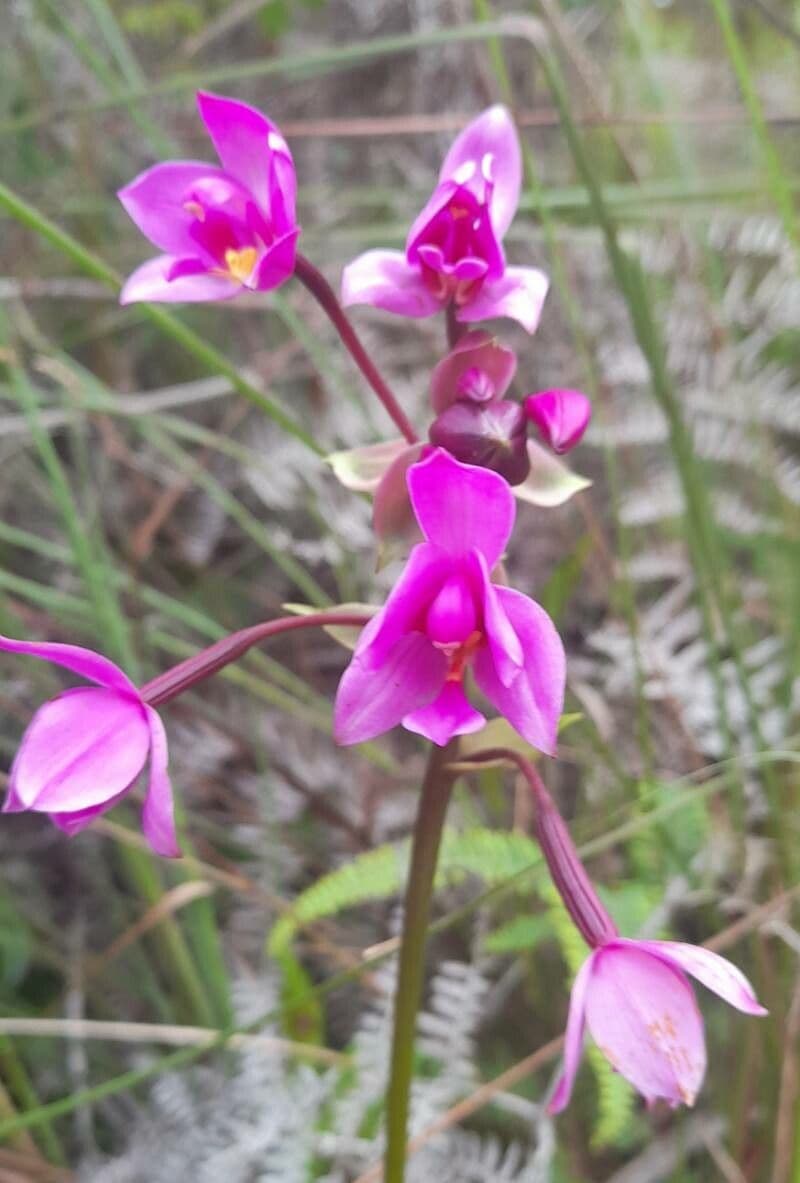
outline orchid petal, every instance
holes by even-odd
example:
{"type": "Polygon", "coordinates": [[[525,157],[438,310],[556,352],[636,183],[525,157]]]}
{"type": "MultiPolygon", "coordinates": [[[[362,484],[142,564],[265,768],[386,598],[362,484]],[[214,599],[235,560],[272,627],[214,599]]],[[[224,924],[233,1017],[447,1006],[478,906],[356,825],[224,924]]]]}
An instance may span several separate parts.
{"type": "Polygon", "coordinates": [[[168,771],[168,753],[166,736],[163,724],[157,712],[151,707],[147,707],[147,719],[150,736],[150,776],[142,813],[142,823],[144,835],[155,853],[165,857],[180,857],[181,852],[179,847],[175,828],[172,789],[168,771]]]}
{"type": "Polygon", "coordinates": [[[472,298],[458,309],[456,317],[459,322],[469,323],[499,317],[506,317],[517,320],[529,333],[533,333],[538,325],[550,282],[545,273],[537,269],[508,266],[502,276],[484,281],[472,298]]]}
{"type": "Polygon", "coordinates": [[[702,984],[736,1009],[751,1015],[764,1016],[769,1012],[759,1004],[752,986],[747,979],[735,965],[711,950],[685,943],[668,941],[635,941],[622,943],[632,945],[657,957],[680,970],[690,974],[702,984]]]}
{"type": "Polygon", "coordinates": [[[376,670],[387,660],[398,642],[405,634],[423,631],[426,614],[430,605],[453,569],[452,559],[437,547],[423,543],[413,548],[405,567],[382,609],[364,628],[354,656],[364,661],[365,666],[376,670]]]}
{"type": "Polygon", "coordinates": [[[431,376],[431,398],[434,411],[438,414],[445,410],[460,397],[464,397],[461,385],[472,370],[486,375],[492,387],[491,398],[501,398],[508,388],[514,376],[517,364],[516,355],[512,350],[500,345],[492,335],[482,330],[472,330],[464,335],[449,354],[436,365],[431,376]]]}
{"type": "Polygon", "coordinates": [[[76,812],[98,805],[121,793],[133,783],[145,764],[150,744],[149,732],[142,704],[116,689],[80,688],[67,692],[45,704],[37,711],[27,729],[11,769],[10,782],[16,799],[26,807],[41,812],[76,812]]]}
{"type": "Polygon", "coordinates": [[[139,692],[133,683],[117,665],[103,656],[83,647],[54,642],[30,642],[17,640],[0,635],[0,651],[32,656],[56,664],[106,688],[130,692],[138,698],[139,692]]]}
{"type": "Polygon", "coordinates": [[[518,591],[503,587],[495,587],[496,594],[519,640],[525,664],[509,686],[504,684],[490,648],[484,646],[476,655],[474,665],[475,680],[480,689],[498,710],[533,747],[552,756],[555,752],[559,718],[563,707],[566,667],[563,645],[552,621],[543,608],[518,591]]]}
{"type": "Polygon", "coordinates": [[[253,290],[260,291],[272,290],[282,284],[295,272],[297,239],[301,230],[296,227],[271,244],[259,259],[247,286],[253,290]]]}
{"type": "Polygon", "coordinates": [[[530,465],[528,476],[511,490],[517,498],[538,507],[552,508],[563,504],[578,492],[590,487],[591,481],[570,469],[566,464],[540,445],[531,440],[527,440],[527,448],[530,465]]]}
{"type": "Polygon", "coordinates": [[[428,317],[438,312],[443,302],[436,298],[425,283],[419,267],[409,263],[404,253],[387,250],[370,250],[358,257],[345,267],[342,278],[341,303],[346,307],[358,304],[367,304],[393,313],[416,318],[428,317]]]}
{"type": "Polygon", "coordinates": [[[481,588],[481,597],[483,604],[484,626],[495,670],[502,684],[506,687],[510,686],[519,673],[524,663],[522,646],[507,614],[497,588],[491,581],[488,569],[485,561],[479,552],[473,552],[477,569],[475,573],[476,579],[481,588]]]}
{"type": "Polygon", "coordinates": [[[70,837],[74,836],[90,826],[95,820],[109,811],[121,801],[128,793],[127,787],[115,796],[94,806],[72,812],[59,813],[57,812],[48,814],[50,821],[70,837]]]}
{"type": "Polygon", "coordinates": [[[594,959],[594,953],[588,957],[579,970],[572,986],[564,1046],[564,1057],[562,1073],[547,1107],[547,1112],[552,1115],[558,1114],[568,1105],[582,1055],[585,1026],[586,999],[590,984],[594,959]]]}
{"type": "Polygon", "coordinates": [[[425,537],[452,556],[464,556],[474,549],[482,553],[490,570],[502,555],[512,531],[515,515],[515,503],[508,485],[500,475],[487,469],[461,463],[438,447],[427,458],[409,468],[407,479],[413,509],[425,537]]]}
{"type": "Polygon", "coordinates": [[[440,694],[432,703],[408,714],[402,720],[402,725],[408,730],[423,736],[439,746],[445,746],[453,736],[470,734],[483,728],[486,721],[484,716],[472,707],[465,696],[462,683],[450,680],[445,682],[440,694]]]}
{"type": "Polygon", "coordinates": [[[334,737],[338,743],[347,745],[364,742],[396,726],[408,715],[431,702],[439,694],[446,677],[447,659],[422,633],[414,632],[401,637],[377,667],[357,651],[340,682],[334,708],[334,737]]]}
{"type": "Polygon", "coordinates": [[[226,300],[241,293],[244,289],[238,281],[221,274],[217,275],[209,271],[192,274],[185,274],[169,279],[176,264],[183,261],[167,255],[160,255],[146,262],[136,269],[126,281],[120,293],[119,302],[123,305],[144,301],[152,302],[187,303],[226,300]]]}
{"type": "Polygon", "coordinates": [[[225,169],[236,178],[252,193],[261,209],[283,233],[295,222],[296,175],[290,150],[278,127],[257,109],[243,102],[205,92],[198,92],[197,99],[199,112],[225,169]]]}
{"type": "Polygon", "coordinates": [[[593,1038],[613,1067],[636,1087],[649,1102],[661,1097],[674,1105],[681,1103],[692,1105],[705,1073],[706,1060],[703,1024],[692,989],[683,973],[661,958],[653,956],[631,942],[612,942],[595,951],[591,985],[586,1002],[586,1021],[593,1038]]]}
{"type": "MultiPolygon", "coordinates": [[[[416,449],[403,438],[399,438],[336,452],[326,456],[326,462],[332,467],[334,474],[343,486],[351,491],[373,493],[377,490],[382,480],[396,459],[408,452],[416,449]]],[[[404,478],[403,491],[407,497],[404,478]]]]}
{"type": "Polygon", "coordinates": [[[197,214],[191,203],[192,188],[199,184],[223,186],[226,197],[231,190],[244,205],[248,195],[241,188],[236,180],[214,165],[195,161],[170,161],[157,164],[141,173],[130,183],[118,191],[118,198],[137,227],[156,247],[172,256],[194,255],[198,253],[198,242],[190,232],[197,220],[197,214]]]}
{"type": "MultiPolygon", "coordinates": [[[[414,260],[419,240],[424,237],[432,222],[447,209],[448,205],[456,195],[460,187],[457,183],[447,180],[437,185],[433,192],[413,222],[409,230],[406,241],[406,256],[414,260]]],[[[437,251],[441,259],[441,250],[434,244],[430,244],[437,251]]]]}
{"type": "Polygon", "coordinates": [[[518,206],[522,175],[519,139],[509,111],[500,104],[491,107],[467,125],[457,137],[447,153],[440,172],[440,181],[452,179],[467,162],[474,162],[492,186],[490,209],[493,227],[499,238],[504,235],[513,218],[518,206]]]}

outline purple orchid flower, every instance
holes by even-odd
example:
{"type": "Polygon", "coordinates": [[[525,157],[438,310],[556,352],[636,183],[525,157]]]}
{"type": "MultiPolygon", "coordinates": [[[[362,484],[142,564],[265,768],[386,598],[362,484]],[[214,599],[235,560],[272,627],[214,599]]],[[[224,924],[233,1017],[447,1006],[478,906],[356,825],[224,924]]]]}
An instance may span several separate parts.
{"type": "Polygon", "coordinates": [[[566,389],[553,389],[528,395],[523,401],[525,413],[531,422],[535,424],[543,441],[557,454],[565,454],[579,443],[587,428],[591,417],[591,402],[581,391],[566,389]]]}
{"type": "Polygon", "coordinates": [[[0,636],[0,650],[33,656],[62,666],[97,685],[69,690],[39,708],[28,727],[12,766],[3,812],[45,812],[58,827],[72,836],[116,804],[129,790],[150,758],[150,776],[142,814],[143,831],[155,853],[168,857],[180,856],[173,818],[172,791],[167,769],[168,757],[166,736],[159,716],[119,667],[104,657],[86,648],[58,643],[30,643],[0,636]]]}
{"type": "Polygon", "coordinates": [[[687,973],[739,1010],[753,1016],[768,1013],[758,1002],[750,983],[734,965],[710,950],[676,941],[630,940],[617,937],[595,948],[578,973],[573,986],[566,1034],[564,1070],[548,1109],[558,1114],[568,1104],[581,1055],[585,1025],[615,1070],[626,1078],[651,1103],[660,1098],[675,1106],[681,1103],[692,1106],[705,1074],[706,1054],[703,1023],[687,973]]]}
{"type": "Polygon", "coordinates": [[[124,284],[119,300],[123,304],[139,301],[194,302],[225,300],[245,291],[269,291],[282,283],[294,272],[296,241],[300,231],[295,218],[296,176],[290,150],[278,128],[258,110],[240,101],[201,92],[197,95],[198,109],[223,166],[194,161],[168,161],[151,167],[118,192],[119,199],[142,233],[164,253],[140,266],[124,284]]]}
{"type": "Polygon", "coordinates": [[[528,332],[536,331],[548,286],[547,277],[538,269],[507,266],[501,242],[518,206],[521,178],[521,155],[516,131],[508,110],[494,105],[469,124],[457,137],[444,159],[436,189],[410,229],[405,251],[370,250],[345,267],[342,284],[343,305],[369,304],[397,314],[413,317],[429,317],[452,303],[457,321],[469,323],[493,317],[510,317],[520,322],[528,332]]]}
{"type": "Polygon", "coordinates": [[[414,547],[404,570],[382,610],[365,626],[351,661],[340,682],[334,710],[334,736],[340,744],[361,743],[400,724],[443,747],[453,736],[478,731],[487,720],[466,700],[463,678],[471,668],[478,688],[531,745],[551,755],[554,751],[565,686],[565,658],[562,643],[550,618],[540,606],[519,592],[493,583],[489,574],[501,557],[511,533],[515,515],[515,500],[506,482],[494,471],[462,464],[439,448],[408,469],[407,480],[413,510],[425,541],[414,547]]]}

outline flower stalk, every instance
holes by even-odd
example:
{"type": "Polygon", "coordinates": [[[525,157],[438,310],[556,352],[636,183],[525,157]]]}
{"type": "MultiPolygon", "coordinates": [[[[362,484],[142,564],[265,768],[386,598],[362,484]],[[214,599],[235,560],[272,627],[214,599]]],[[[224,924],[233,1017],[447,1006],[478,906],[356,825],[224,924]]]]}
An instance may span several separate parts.
{"type": "Polygon", "coordinates": [[[157,676],[140,689],[141,698],[151,706],[159,706],[213,675],[236,660],[254,646],[278,634],[303,628],[335,625],[360,627],[366,625],[371,618],[369,614],[362,612],[325,611],[299,616],[283,617],[257,624],[233,633],[157,676]]]}
{"type": "Polygon", "coordinates": [[[401,433],[410,444],[418,441],[417,433],[395,396],[367,353],[332,288],[320,271],[304,256],[298,251],[295,262],[295,275],[317,301],[330,319],[344,345],[401,433]]]}
{"type": "Polygon", "coordinates": [[[537,839],[548,866],[551,878],[574,924],[590,947],[597,948],[619,937],[619,932],[613,920],[600,899],[581,861],[569,832],[551,796],[533,764],[521,754],[509,749],[498,748],[486,750],[463,762],[477,764],[501,760],[515,764],[529,785],[536,807],[534,826],[537,839]]]}
{"type": "Polygon", "coordinates": [[[388,1091],[386,1124],[387,1138],[384,1162],[384,1183],[404,1183],[408,1117],[413,1068],[415,1031],[424,975],[424,958],[433,887],[445,817],[456,773],[449,766],[453,753],[453,744],[443,748],[433,746],[422,787],[412,841],[412,848],[404,906],[404,915],[400,949],[388,1091]]]}

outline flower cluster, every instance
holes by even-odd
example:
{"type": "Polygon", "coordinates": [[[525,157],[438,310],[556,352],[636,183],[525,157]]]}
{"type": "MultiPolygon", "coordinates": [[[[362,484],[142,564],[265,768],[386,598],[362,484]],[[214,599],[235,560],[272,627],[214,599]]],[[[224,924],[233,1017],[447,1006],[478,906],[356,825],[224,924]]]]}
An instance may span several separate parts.
{"type": "MultiPolygon", "coordinates": [[[[328,461],[345,486],[374,496],[373,520],[382,558],[402,556],[406,561],[384,605],[373,615],[342,610],[272,621],[237,632],[138,688],[116,664],[84,648],[56,643],[29,643],[0,637],[0,650],[45,659],[94,683],[65,692],[40,708],[29,725],[11,769],[5,812],[40,811],[72,835],[127,795],[149,762],[142,817],[143,831],[156,853],[178,855],[164,728],[156,709],[275,633],[294,628],[345,623],[364,626],[335,695],[334,735],[339,744],[358,744],[400,725],[442,747],[485,726],[487,705],[504,717],[531,749],[554,757],[566,682],[564,645],[544,608],[508,584],[503,561],[520,501],[542,508],[559,504],[588,484],[558,458],[578,444],[590,420],[590,401],[579,391],[560,388],[512,396],[518,365],[514,352],[486,329],[468,327],[491,318],[513,318],[532,334],[538,326],[549,282],[539,269],[507,265],[502,240],[518,208],[522,153],[510,114],[496,105],[466,126],[447,153],[433,194],[410,228],[404,251],[370,250],[344,268],[340,303],[321,275],[297,252],[296,169],[280,130],[258,110],[231,99],[200,93],[199,112],[222,164],[175,160],[153,166],[118,193],[138,229],[163,253],[135,270],[122,288],[120,301],[213,301],[270,290],[297,274],[329,313],[344,343],[402,432],[402,438],[336,453],[328,461]],[[449,350],[432,371],[427,439],[420,440],[341,309],[361,303],[414,319],[446,313],[449,350]]],[[[687,972],[747,1014],[764,1014],[743,975],[713,952],[673,942],[624,940],[603,907],[534,768],[517,753],[504,753],[521,767],[534,792],[539,843],[570,915],[592,950],[574,985],[566,1038],[565,1068],[550,1107],[556,1112],[568,1102],[587,1025],[606,1056],[649,1100],[692,1103],[706,1067],[703,1031],[687,972]]]]}

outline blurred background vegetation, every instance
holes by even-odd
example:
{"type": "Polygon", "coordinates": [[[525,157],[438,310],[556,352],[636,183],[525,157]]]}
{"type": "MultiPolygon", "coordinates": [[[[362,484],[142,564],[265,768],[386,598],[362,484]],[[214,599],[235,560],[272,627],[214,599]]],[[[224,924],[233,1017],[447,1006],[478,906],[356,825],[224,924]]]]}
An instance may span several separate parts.
{"type": "MultiPolygon", "coordinates": [[[[795,0],[294,0],[2,0],[0,85],[0,632],[75,640],[102,649],[141,680],[225,632],[276,613],[284,601],[379,600],[395,572],[375,574],[368,506],[340,489],[316,452],[383,438],[389,426],[305,290],[292,283],[270,296],[166,313],[117,306],[114,287],[150,250],[114,199],[117,187],[166,156],[212,159],[192,98],[199,86],[254,102],[282,126],[298,163],[303,248],[335,284],[348,259],[371,245],[400,245],[456,129],[497,99],[514,107],[527,154],[523,204],[507,241],[511,261],[544,266],[554,286],[535,338],[501,327],[520,354],[520,390],[580,386],[594,397],[595,423],[574,462],[595,484],[562,509],[521,510],[509,560],[514,582],[554,614],[569,649],[569,728],[548,779],[624,933],[710,941],[750,974],[771,1018],[754,1023],[705,998],[710,1074],[694,1112],[647,1111],[593,1052],[569,1112],[554,1125],[540,1107],[555,1070],[571,977],[584,953],[540,871],[526,797],[496,770],[459,784],[443,856],[416,1079],[410,1180],[443,1183],[800,1181],[798,653],[800,610],[800,69],[800,4],[795,0]]],[[[165,712],[187,853],[182,863],[165,866],[141,847],[134,812],[122,809],[70,843],[41,817],[7,817],[0,828],[0,1180],[354,1182],[378,1158],[397,910],[423,754],[407,733],[345,753],[330,741],[330,698],[346,656],[331,639],[297,635],[245,660],[165,712]],[[198,1056],[196,1028],[229,1029],[250,1031],[226,1050],[198,1056]]],[[[425,425],[428,374],[445,349],[443,325],[355,311],[366,341],[421,427],[425,425]]],[[[7,768],[31,710],[64,683],[48,668],[5,658],[0,686],[0,768],[7,768]]]]}

